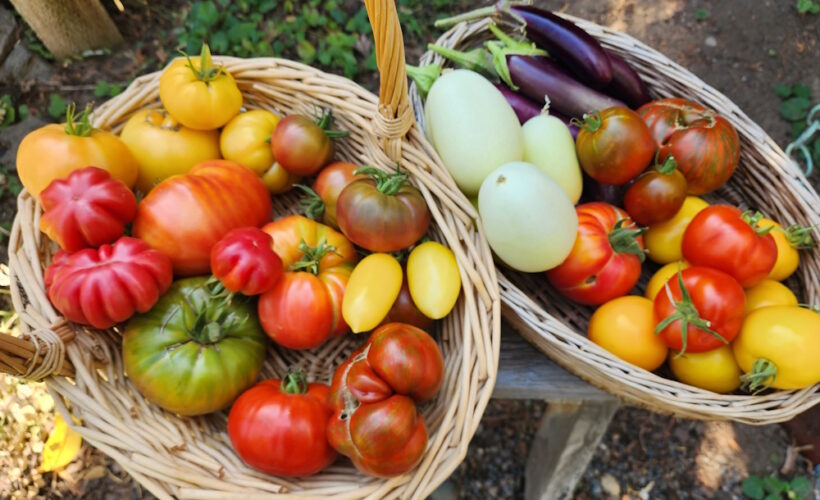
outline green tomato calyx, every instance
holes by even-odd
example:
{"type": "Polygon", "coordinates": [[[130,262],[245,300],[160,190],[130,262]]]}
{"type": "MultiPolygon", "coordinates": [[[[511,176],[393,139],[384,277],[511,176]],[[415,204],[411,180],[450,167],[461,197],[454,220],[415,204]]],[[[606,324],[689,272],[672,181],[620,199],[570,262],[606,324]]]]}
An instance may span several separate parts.
{"type": "Polygon", "coordinates": [[[308,383],[304,374],[299,370],[294,371],[289,371],[282,380],[280,387],[283,393],[294,395],[302,395],[306,393],[308,388],[308,383]]]}
{"type": "Polygon", "coordinates": [[[333,115],[332,110],[328,108],[324,110],[321,116],[317,116],[315,119],[317,126],[325,132],[326,136],[332,139],[340,138],[348,136],[349,132],[345,130],[332,130],[335,119],[333,115]]]}
{"type": "Polygon", "coordinates": [[[658,163],[656,156],[655,170],[661,174],[666,175],[671,175],[675,171],[677,167],[677,163],[673,155],[669,155],[662,163],[658,163]]]}
{"type": "Polygon", "coordinates": [[[752,228],[756,235],[760,236],[764,236],[768,234],[775,226],[761,227],[759,224],[760,220],[764,217],[762,213],[758,211],[754,212],[747,210],[741,215],[741,219],[745,222],[752,228]]]}
{"type": "Polygon", "coordinates": [[[603,121],[602,117],[599,111],[594,112],[585,114],[584,113],[583,120],[579,120],[576,118],[571,119],[570,123],[590,133],[595,133],[601,128],[603,121]]]}
{"type": "Polygon", "coordinates": [[[777,227],[773,229],[781,232],[785,235],[788,242],[792,247],[798,250],[807,250],[815,248],[816,246],[812,233],[813,226],[804,226],[796,224],[784,229],[777,227]]]}
{"type": "Polygon", "coordinates": [[[777,366],[770,360],[763,358],[759,358],[754,361],[751,372],[741,375],[741,389],[752,393],[757,394],[768,389],[775,380],[777,376],[778,372],[777,366]]]}
{"type": "Polygon", "coordinates": [[[66,134],[73,136],[86,137],[90,136],[94,128],[90,122],[90,117],[91,107],[89,104],[77,118],[76,105],[73,103],[66,107],[66,117],[65,130],[66,134]]]}
{"type": "Polygon", "coordinates": [[[196,75],[197,79],[207,84],[221,76],[224,72],[224,67],[220,66],[215,66],[212,60],[210,49],[207,43],[203,43],[201,49],[199,70],[195,67],[191,58],[190,55],[183,51],[179,51],[187,60],[186,66],[196,75]]]}
{"type": "Polygon", "coordinates": [[[396,173],[390,174],[374,167],[362,167],[354,171],[354,176],[361,175],[367,175],[374,181],[379,192],[388,196],[395,196],[408,181],[409,175],[406,171],[402,171],[400,165],[397,164],[396,173]]]}
{"type": "Polygon", "coordinates": [[[204,300],[194,302],[190,296],[185,297],[188,307],[196,315],[191,322],[186,314],[185,322],[189,337],[198,343],[204,345],[217,343],[223,339],[228,333],[232,329],[245,320],[230,313],[230,307],[234,299],[234,294],[225,288],[216,278],[212,277],[203,286],[207,295],[204,300]]]}
{"type": "Polygon", "coordinates": [[[636,225],[627,219],[621,219],[616,224],[608,236],[610,244],[615,252],[622,254],[630,254],[635,255],[639,258],[640,262],[644,262],[645,258],[645,251],[638,242],[637,238],[646,231],[646,228],[637,227],[636,225]]]}
{"type": "Polygon", "coordinates": [[[728,344],[727,340],[717,332],[711,328],[711,322],[701,317],[695,306],[691,297],[682,279],[682,268],[679,266],[677,275],[679,287],[681,292],[681,301],[676,301],[667,282],[665,286],[665,291],[669,301],[675,307],[676,312],[667,317],[656,326],[654,333],[657,335],[675,321],[680,321],[680,325],[682,344],[681,350],[676,354],[676,358],[684,355],[687,347],[688,327],[692,325],[720,340],[723,344],[728,344]]]}
{"type": "Polygon", "coordinates": [[[300,260],[290,265],[288,271],[303,271],[318,275],[320,270],[320,261],[328,254],[333,253],[338,255],[335,247],[327,244],[326,240],[322,239],[316,247],[310,247],[304,240],[300,241],[299,248],[303,255],[300,260]]]}
{"type": "Polygon", "coordinates": [[[305,216],[313,220],[318,220],[323,217],[325,210],[325,204],[321,197],[311,188],[302,184],[296,184],[295,187],[305,192],[307,194],[300,200],[299,205],[305,216]]]}

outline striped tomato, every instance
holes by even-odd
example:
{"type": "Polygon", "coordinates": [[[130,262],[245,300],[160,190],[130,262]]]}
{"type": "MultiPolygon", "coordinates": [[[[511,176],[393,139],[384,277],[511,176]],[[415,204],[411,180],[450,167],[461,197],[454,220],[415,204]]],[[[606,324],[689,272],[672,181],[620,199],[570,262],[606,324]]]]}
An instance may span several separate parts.
{"type": "Polygon", "coordinates": [[[638,112],[647,124],[659,146],[659,162],[673,155],[679,168],[686,178],[688,185],[688,193],[694,195],[704,194],[715,190],[725,184],[733,174],[738,164],[740,152],[740,144],[736,130],[725,118],[697,103],[679,98],[672,98],[654,101],[641,107],[638,112]]]}

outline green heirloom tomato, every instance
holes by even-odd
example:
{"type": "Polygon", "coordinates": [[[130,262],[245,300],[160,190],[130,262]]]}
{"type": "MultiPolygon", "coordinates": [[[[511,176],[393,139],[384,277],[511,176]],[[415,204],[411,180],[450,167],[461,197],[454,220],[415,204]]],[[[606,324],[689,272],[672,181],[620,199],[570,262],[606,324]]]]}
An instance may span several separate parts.
{"type": "Polygon", "coordinates": [[[196,277],[176,281],[150,312],[133,317],[128,323],[123,338],[123,359],[125,371],[131,381],[146,398],[164,409],[185,416],[202,415],[226,408],[242,392],[253,384],[258,377],[265,357],[266,337],[257,319],[254,305],[246,298],[228,293],[218,284],[205,277],[196,277]]]}

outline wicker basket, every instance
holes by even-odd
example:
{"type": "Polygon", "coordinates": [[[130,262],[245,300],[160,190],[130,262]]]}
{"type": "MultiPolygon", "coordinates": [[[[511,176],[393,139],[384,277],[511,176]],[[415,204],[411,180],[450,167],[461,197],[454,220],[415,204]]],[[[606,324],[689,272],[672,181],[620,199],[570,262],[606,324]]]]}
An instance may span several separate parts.
{"type": "MultiPolygon", "coordinates": [[[[526,274],[498,268],[503,315],[530,342],[569,371],[630,403],[656,411],[689,418],[733,420],[751,424],[763,424],[786,421],[820,402],[820,385],[797,391],[775,391],[762,395],[723,395],[700,389],[657,375],[623,361],[589,341],[585,335],[592,309],[570,302],[552,289],[543,274],[526,274]]],[[[638,72],[650,88],[653,97],[686,97],[710,107],[729,119],[737,129],[742,144],[740,166],[729,184],[708,199],[713,202],[723,201],[745,208],[757,208],[786,224],[798,223],[815,227],[815,239],[820,240],[820,200],[794,162],[788,158],[767,134],[726,97],[668,58],[629,36],[578,18],[564,16],[594,36],[606,47],[624,57],[638,72]]],[[[810,253],[803,252],[799,270],[789,283],[803,303],[817,304],[820,299],[820,252],[816,249],[810,253]]],[[[439,38],[435,44],[460,50],[476,47],[491,36],[488,29],[490,19],[459,23],[439,38]]],[[[411,93],[419,125],[424,128],[422,105],[414,84],[411,93]]],[[[429,51],[422,56],[421,64],[448,64],[439,56],[429,51]]],[[[501,28],[513,34],[513,27],[504,25],[502,20],[501,28]]]]}
{"type": "MultiPolygon", "coordinates": [[[[123,374],[119,330],[92,331],[64,322],[45,297],[42,272],[56,248],[37,230],[41,209],[26,192],[20,195],[10,243],[11,295],[21,321],[21,337],[0,336],[0,369],[31,380],[44,380],[61,413],[83,437],[111,457],[159,498],[251,498],[275,494],[352,498],[423,498],[446,479],[462,460],[492,392],[496,376],[500,341],[500,299],[491,254],[479,227],[472,221],[477,217],[415,125],[408,101],[401,30],[393,0],[366,0],[373,28],[381,77],[380,99],[351,81],[287,60],[214,58],[232,73],[243,92],[246,107],[267,109],[285,113],[312,113],[315,107],[332,107],[339,127],[350,131],[350,137],[339,142],[338,155],[345,160],[392,170],[399,160],[423,195],[433,215],[432,237],[446,243],[457,255],[464,289],[454,312],[438,323],[434,333],[444,354],[446,371],[444,384],[437,398],[421,408],[429,430],[429,443],[421,464],[413,471],[392,479],[377,479],[360,474],[344,458],[322,473],[305,479],[286,479],[265,475],[246,467],[232,450],[226,432],[226,412],[198,418],[179,418],[146,402],[123,374]]],[[[282,376],[289,367],[301,366],[311,379],[329,382],[334,369],[366,336],[347,335],[310,352],[293,352],[271,346],[262,377],[282,376]]],[[[158,72],[138,78],[125,92],[97,109],[92,119],[97,127],[116,130],[140,108],[158,106],[158,72]]],[[[279,216],[297,209],[297,194],[275,198],[274,211],[279,216]]]]}

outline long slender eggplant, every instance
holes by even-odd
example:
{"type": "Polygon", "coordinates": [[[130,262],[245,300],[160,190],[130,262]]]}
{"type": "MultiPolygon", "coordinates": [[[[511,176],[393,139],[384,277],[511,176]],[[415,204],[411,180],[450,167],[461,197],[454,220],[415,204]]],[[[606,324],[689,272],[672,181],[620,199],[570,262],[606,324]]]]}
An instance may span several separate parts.
{"type": "Polygon", "coordinates": [[[521,124],[526,123],[529,119],[542,114],[542,107],[532,100],[512,90],[504,84],[499,83],[495,85],[511,106],[515,112],[521,124]]]}
{"type": "Polygon", "coordinates": [[[607,94],[615,96],[627,103],[632,109],[636,109],[645,104],[651,100],[648,89],[644,82],[633,68],[620,56],[610,51],[606,51],[610,60],[613,72],[613,76],[612,80],[605,90],[607,94]]]}
{"type": "Polygon", "coordinates": [[[549,114],[558,118],[568,127],[572,136],[573,140],[577,139],[578,134],[580,131],[580,127],[569,118],[561,114],[551,110],[549,114]]]}

